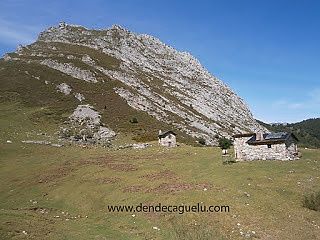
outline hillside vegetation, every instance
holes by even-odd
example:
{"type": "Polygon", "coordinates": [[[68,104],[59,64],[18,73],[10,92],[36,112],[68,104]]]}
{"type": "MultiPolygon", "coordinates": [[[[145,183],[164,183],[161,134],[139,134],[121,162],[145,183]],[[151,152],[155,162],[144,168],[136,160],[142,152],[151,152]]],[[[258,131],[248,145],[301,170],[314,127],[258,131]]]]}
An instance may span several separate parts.
{"type": "Polygon", "coordinates": [[[299,145],[303,147],[320,148],[320,118],[315,118],[313,119],[308,119],[300,122],[288,124],[282,125],[284,124],[267,124],[260,121],[259,122],[260,124],[264,126],[271,131],[276,132],[284,131],[293,133],[298,137],[299,141],[299,145]]]}

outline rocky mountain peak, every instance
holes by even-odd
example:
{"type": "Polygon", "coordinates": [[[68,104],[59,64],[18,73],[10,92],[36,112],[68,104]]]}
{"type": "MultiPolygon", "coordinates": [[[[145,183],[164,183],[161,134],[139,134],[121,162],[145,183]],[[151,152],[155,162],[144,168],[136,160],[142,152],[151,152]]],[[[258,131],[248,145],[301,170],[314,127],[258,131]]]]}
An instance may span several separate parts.
{"type": "MultiPolygon", "coordinates": [[[[41,33],[35,43],[19,49],[18,56],[15,56],[14,60],[36,63],[64,74],[71,77],[74,81],[78,80],[93,84],[107,84],[109,78],[118,83],[112,90],[133,109],[146,113],[157,121],[168,124],[172,129],[176,129],[196,138],[204,138],[207,143],[215,144],[218,136],[230,137],[232,134],[263,129],[254,119],[249,109],[243,100],[239,97],[225,84],[206,70],[197,59],[187,52],[181,52],[167,45],[155,37],[145,34],[137,34],[129,31],[118,25],[113,25],[110,29],[98,30],[92,30],[76,25],[72,25],[61,22],[58,26],[52,27],[41,33]],[[109,64],[105,59],[113,59],[114,64],[109,64]]],[[[90,101],[84,94],[78,91],[86,101],[90,101]]],[[[87,103],[94,105],[94,101],[87,103]]]]}
{"type": "Polygon", "coordinates": [[[120,25],[116,24],[115,24],[113,25],[112,25],[111,29],[114,30],[122,31],[127,32],[128,32],[130,31],[126,29],[120,25]]]}

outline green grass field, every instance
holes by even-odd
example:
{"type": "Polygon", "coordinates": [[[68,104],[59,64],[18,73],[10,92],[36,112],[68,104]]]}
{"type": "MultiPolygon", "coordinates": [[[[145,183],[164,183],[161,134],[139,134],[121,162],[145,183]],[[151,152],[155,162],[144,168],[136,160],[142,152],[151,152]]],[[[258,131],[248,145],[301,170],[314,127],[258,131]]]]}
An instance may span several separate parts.
{"type": "Polygon", "coordinates": [[[156,147],[140,150],[124,150],[112,151],[100,148],[65,147],[61,148],[14,143],[0,145],[1,152],[0,239],[242,239],[247,232],[247,238],[258,239],[319,239],[320,213],[302,207],[303,194],[319,189],[319,169],[320,165],[319,150],[304,150],[302,160],[289,162],[263,161],[223,165],[219,149],[183,146],[173,149],[165,149],[156,147]],[[230,205],[230,213],[134,213],[112,213],[108,212],[107,205],[113,204],[128,205],[161,203],[165,205],[195,204],[201,202],[210,205],[230,205]],[[157,226],[160,230],[152,229],[157,226]]]}
{"type": "MultiPolygon", "coordinates": [[[[222,164],[221,152],[218,148],[206,147],[195,147],[184,145],[170,149],[158,147],[155,141],[152,147],[140,150],[130,149],[115,150],[99,147],[66,146],[59,148],[42,145],[23,144],[21,140],[53,140],[57,126],[53,123],[49,125],[45,122],[35,121],[33,117],[41,115],[42,108],[23,108],[19,105],[2,104],[0,115],[0,239],[163,239],[320,239],[320,213],[302,207],[303,195],[320,190],[320,150],[301,149],[302,159],[295,161],[262,161],[238,163],[226,165],[222,164]],[[128,213],[109,213],[107,205],[155,205],[159,203],[163,205],[193,205],[201,202],[207,205],[228,205],[231,212],[209,213],[128,213]],[[9,139],[13,143],[5,143],[9,139]]],[[[125,136],[117,141],[121,144],[125,142],[125,136]]]]}

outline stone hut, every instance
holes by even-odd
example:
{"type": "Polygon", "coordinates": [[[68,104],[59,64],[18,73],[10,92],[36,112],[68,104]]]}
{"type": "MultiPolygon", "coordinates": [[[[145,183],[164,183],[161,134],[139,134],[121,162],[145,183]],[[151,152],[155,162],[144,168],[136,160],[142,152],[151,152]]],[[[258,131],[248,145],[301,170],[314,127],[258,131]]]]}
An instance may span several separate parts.
{"type": "Polygon", "coordinates": [[[258,133],[254,133],[240,134],[234,135],[234,145],[235,157],[237,161],[265,160],[293,160],[298,159],[298,152],[297,145],[298,139],[294,134],[285,132],[271,133],[264,133],[260,132],[258,133]]]}
{"type": "Polygon", "coordinates": [[[159,143],[159,145],[169,147],[176,147],[176,133],[172,132],[174,131],[170,131],[162,132],[160,129],[159,131],[158,137],[159,143]]]}

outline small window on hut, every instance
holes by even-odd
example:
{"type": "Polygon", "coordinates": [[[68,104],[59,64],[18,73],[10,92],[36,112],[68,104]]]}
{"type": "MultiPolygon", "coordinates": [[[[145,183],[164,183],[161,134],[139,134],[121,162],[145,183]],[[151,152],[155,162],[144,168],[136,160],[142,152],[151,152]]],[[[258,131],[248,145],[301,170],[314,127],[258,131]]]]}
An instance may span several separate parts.
{"type": "Polygon", "coordinates": [[[267,148],[271,148],[271,144],[266,145],[269,147],[267,148]]]}

